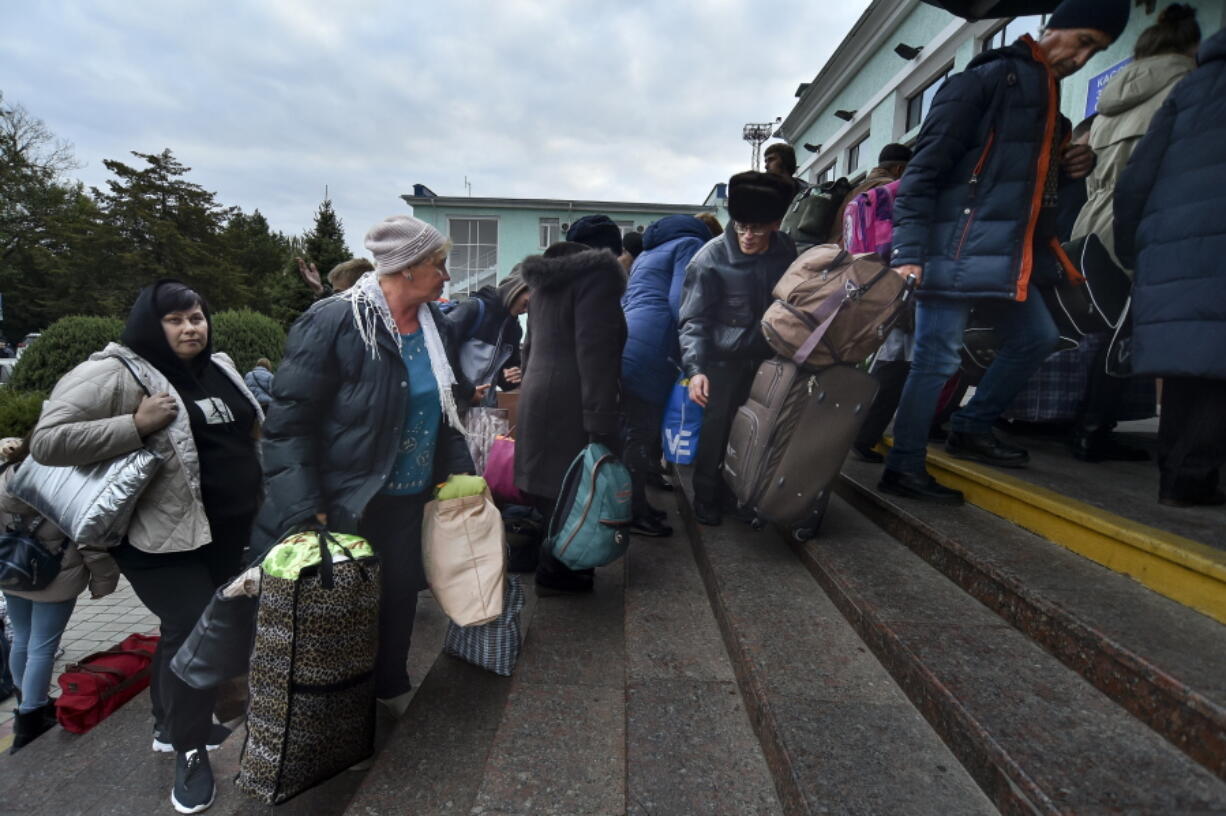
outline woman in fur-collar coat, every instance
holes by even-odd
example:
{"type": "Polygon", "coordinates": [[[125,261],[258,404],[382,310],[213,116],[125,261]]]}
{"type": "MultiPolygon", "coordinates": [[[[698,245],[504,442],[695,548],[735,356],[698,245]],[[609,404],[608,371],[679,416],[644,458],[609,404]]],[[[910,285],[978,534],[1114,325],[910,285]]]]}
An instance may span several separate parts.
{"type": "MultiPolygon", "coordinates": [[[[535,498],[539,509],[546,511],[557,500],[567,467],[592,438],[615,449],[619,425],[619,371],[627,331],[620,302],[625,286],[625,275],[616,258],[606,250],[593,250],[581,244],[562,242],[524,261],[522,275],[531,292],[530,341],[521,390],[515,469],[516,487],[535,498]]],[[[544,561],[536,583],[556,589],[590,589],[590,580],[573,582],[569,574],[552,581],[544,561]]]]}

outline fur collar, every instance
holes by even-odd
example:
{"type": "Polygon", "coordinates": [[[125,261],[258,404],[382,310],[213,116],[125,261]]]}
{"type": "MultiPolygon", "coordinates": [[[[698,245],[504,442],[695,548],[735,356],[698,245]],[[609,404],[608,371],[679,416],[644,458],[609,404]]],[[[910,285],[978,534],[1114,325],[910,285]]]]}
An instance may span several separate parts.
{"type": "Polygon", "coordinates": [[[532,290],[557,290],[571,285],[586,276],[595,275],[608,276],[617,280],[619,288],[624,291],[626,275],[619,261],[607,249],[599,249],[553,258],[541,256],[530,256],[523,261],[522,268],[523,279],[532,290]]]}

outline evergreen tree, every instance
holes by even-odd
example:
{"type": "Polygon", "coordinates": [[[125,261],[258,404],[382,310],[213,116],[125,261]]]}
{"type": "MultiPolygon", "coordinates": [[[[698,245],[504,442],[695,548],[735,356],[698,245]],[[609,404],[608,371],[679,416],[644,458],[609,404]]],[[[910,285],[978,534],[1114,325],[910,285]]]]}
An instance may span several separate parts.
{"type": "Polygon", "coordinates": [[[109,224],[116,230],[121,245],[119,278],[113,282],[130,293],[161,277],[177,278],[201,292],[216,309],[246,305],[251,293],[239,269],[232,264],[220,235],[234,210],[220,206],[212,193],[183,177],[191,170],[178,162],[168,148],[159,154],[132,153],[147,165],[136,168],[115,160],[104,160],[104,165],[117,177],[107,182],[108,191],[92,190],[109,224]]]}
{"type": "Polygon", "coordinates": [[[307,261],[316,264],[321,276],[325,277],[334,266],[353,257],[345,242],[342,222],[333,209],[330,199],[325,199],[317,210],[313,229],[304,236],[304,241],[307,261]]]}

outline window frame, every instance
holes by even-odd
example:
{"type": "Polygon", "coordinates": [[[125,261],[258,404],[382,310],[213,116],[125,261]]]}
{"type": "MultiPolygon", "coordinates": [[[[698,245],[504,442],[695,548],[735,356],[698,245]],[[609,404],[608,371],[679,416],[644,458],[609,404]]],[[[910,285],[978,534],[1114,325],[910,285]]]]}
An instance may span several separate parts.
{"type": "Polygon", "coordinates": [[[538,228],[539,248],[543,250],[562,239],[561,217],[543,217],[539,219],[538,228]],[[553,239],[549,241],[549,233],[551,229],[553,234],[553,239]]]}
{"type": "Polygon", "coordinates": [[[871,131],[865,133],[845,150],[845,175],[849,178],[853,176],[856,172],[862,169],[861,163],[863,160],[862,149],[871,137],[871,131]],[[855,158],[855,162],[853,165],[853,154],[855,158]]]}
{"type": "Polygon", "coordinates": [[[904,133],[909,133],[921,126],[931,108],[931,103],[940,88],[950,77],[953,73],[954,63],[950,62],[945,66],[944,70],[933,76],[921,86],[906,97],[904,116],[904,133]],[[918,120],[915,124],[911,123],[912,106],[918,100],[920,104],[920,112],[918,120]],[[930,90],[933,95],[929,98],[926,109],[923,101],[925,96],[930,90]]]}
{"type": "Polygon", "coordinates": [[[1045,14],[1017,16],[1009,18],[990,29],[980,40],[978,53],[984,52],[1009,45],[1021,35],[1010,37],[1006,35],[1001,37],[1002,41],[999,45],[994,41],[1005,32],[1017,20],[1036,16],[1040,18],[1039,32],[1046,26],[1050,18],[1050,13],[1045,14]]]}
{"type": "Polygon", "coordinates": [[[490,267],[485,268],[493,270],[493,280],[488,284],[496,284],[499,266],[500,218],[496,216],[471,216],[447,215],[448,236],[452,243],[452,249],[448,256],[448,270],[453,279],[448,287],[449,293],[453,295],[461,293],[470,295],[485,285],[484,276],[479,276],[475,282],[469,266],[465,265],[462,272],[460,267],[451,260],[458,249],[464,248],[466,257],[471,258],[471,247],[492,246],[480,242],[480,227],[476,242],[458,240],[454,232],[456,222],[492,222],[494,229],[493,241],[494,259],[490,267]],[[464,276],[462,282],[457,278],[460,273],[464,276]],[[463,283],[463,287],[458,287],[458,283],[463,283]]]}

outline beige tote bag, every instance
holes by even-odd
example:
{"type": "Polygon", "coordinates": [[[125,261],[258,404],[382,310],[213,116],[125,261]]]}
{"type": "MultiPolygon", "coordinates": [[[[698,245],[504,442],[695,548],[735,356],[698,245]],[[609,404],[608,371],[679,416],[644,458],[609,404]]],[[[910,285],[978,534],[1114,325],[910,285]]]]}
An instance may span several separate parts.
{"type": "Polygon", "coordinates": [[[463,627],[488,623],[498,618],[503,610],[506,552],[505,531],[501,515],[495,505],[487,488],[482,494],[460,498],[429,501],[424,510],[422,550],[425,574],[433,595],[447,616],[456,624],[463,627]]]}

